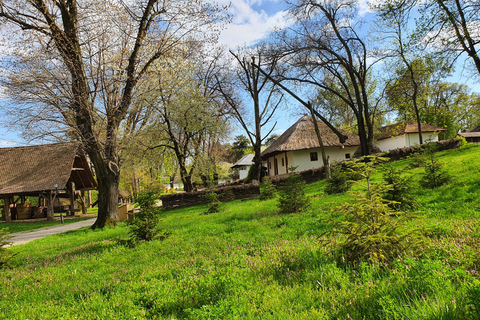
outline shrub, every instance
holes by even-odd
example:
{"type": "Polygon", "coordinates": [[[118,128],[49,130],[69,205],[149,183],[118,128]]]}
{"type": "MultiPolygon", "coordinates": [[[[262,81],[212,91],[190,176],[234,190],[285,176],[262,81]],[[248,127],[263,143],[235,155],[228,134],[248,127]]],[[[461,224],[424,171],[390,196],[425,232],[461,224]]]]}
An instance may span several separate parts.
{"type": "Polygon", "coordinates": [[[285,183],[279,190],[279,207],[281,212],[288,213],[292,213],[299,212],[304,210],[308,207],[309,203],[305,193],[306,182],[304,180],[299,174],[293,173],[286,178],[285,183]]]}
{"type": "Polygon", "coordinates": [[[8,240],[11,238],[8,233],[8,228],[4,228],[6,229],[0,229],[0,269],[4,268],[8,263],[9,261],[13,256],[13,254],[5,247],[9,244],[8,240]]]}
{"type": "Polygon", "coordinates": [[[427,161],[425,165],[425,172],[421,179],[420,183],[422,187],[432,189],[440,186],[445,184],[449,182],[451,178],[447,171],[443,168],[442,164],[438,162],[435,158],[433,153],[429,153],[427,156],[427,161]]]}
{"type": "Polygon", "coordinates": [[[260,191],[259,200],[266,200],[275,198],[277,195],[277,190],[274,184],[266,177],[264,181],[264,182],[261,183],[260,187],[260,191]]]}
{"type": "Polygon", "coordinates": [[[156,201],[160,198],[156,191],[151,190],[151,191],[142,192],[137,196],[136,201],[140,209],[139,211],[134,213],[134,220],[127,220],[130,229],[129,233],[133,242],[135,242],[139,240],[148,241],[164,237],[158,227],[160,216],[162,209],[161,207],[156,206],[156,201]]]}
{"type": "Polygon", "coordinates": [[[383,198],[390,201],[389,206],[394,209],[403,211],[412,209],[414,205],[413,197],[411,194],[412,185],[410,177],[402,176],[399,171],[388,165],[385,170],[383,177],[389,188],[388,187],[383,195],[383,198]]]}
{"type": "Polygon", "coordinates": [[[332,230],[324,233],[329,236],[326,241],[332,245],[333,253],[336,257],[338,262],[352,265],[356,265],[362,262],[389,263],[410,248],[420,248],[420,237],[415,229],[407,231],[405,227],[407,221],[414,217],[395,211],[390,200],[381,198],[391,188],[383,183],[372,185],[370,180],[375,164],[382,160],[376,157],[368,157],[368,162],[356,162],[357,167],[366,180],[366,193],[358,195],[353,203],[342,204],[335,211],[344,217],[343,221],[334,221],[332,230]],[[340,240],[334,236],[341,235],[340,240]]]}
{"type": "Polygon", "coordinates": [[[352,181],[350,180],[350,176],[342,167],[339,166],[331,168],[331,178],[326,181],[325,193],[330,194],[334,194],[343,193],[349,190],[352,185],[352,181]]]}
{"type": "Polygon", "coordinates": [[[222,204],[219,199],[220,198],[218,194],[216,192],[212,191],[201,196],[208,200],[208,205],[207,210],[203,213],[207,214],[220,212],[222,208],[222,204]]]}

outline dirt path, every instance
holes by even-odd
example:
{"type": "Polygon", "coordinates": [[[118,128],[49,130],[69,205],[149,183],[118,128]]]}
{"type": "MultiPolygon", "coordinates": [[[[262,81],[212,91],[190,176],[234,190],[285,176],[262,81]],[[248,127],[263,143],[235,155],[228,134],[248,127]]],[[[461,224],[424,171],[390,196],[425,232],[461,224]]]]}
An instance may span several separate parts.
{"type": "Polygon", "coordinates": [[[9,241],[11,246],[23,244],[27,243],[36,239],[39,239],[47,236],[66,232],[71,230],[75,230],[84,227],[88,227],[93,225],[95,218],[91,219],[83,220],[78,222],[67,224],[46,227],[32,230],[14,233],[10,233],[11,239],[7,240],[9,241]]]}

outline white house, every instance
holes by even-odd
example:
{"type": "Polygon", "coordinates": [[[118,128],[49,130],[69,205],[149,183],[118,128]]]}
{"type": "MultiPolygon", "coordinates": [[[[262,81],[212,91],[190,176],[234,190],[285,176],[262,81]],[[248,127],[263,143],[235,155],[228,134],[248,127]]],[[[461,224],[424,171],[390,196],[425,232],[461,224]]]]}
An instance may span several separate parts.
{"type": "MultiPolygon", "coordinates": [[[[409,121],[407,122],[403,122],[387,126],[380,128],[380,132],[375,139],[375,144],[379,147],[381,151],[386,151],[406,147],[414,146],[420,144],[418,124],[416,121],[409,121]]],[[[421,128],[423,143],[438,141],[438,133],[441,131],[446,131],[446,129],[436,126],[428,124],[421,124],[421,128]]]]}
{"type": "MultiPolygon", "coordinates": [[[[262,152],[262,160],[267,161],[268,176],[273,176],[285,174],[289,172],[289,167],[297,167],[296,172],[322,167],[323,163],[318,140],[311,116],[304,116],[288,129],[274,142],[267,149],[262,152]]],[[[353,157],[360,144],[359,136],[338,129],[340,133],[348,137],[345,143],[341,144],[336,134],[322,121],[317,120],[326,153],[331,163],[337,161],[347,160],[353,157]]]]}
{"type": "Polygon", "coordinates": [[[246,154],[238,161],[231,167],[233,169],[234,173],[233,175],[234,179],[244,179],[247,177],[250,166],[254,164],[253,161],[254,155],[252,154],[246,154]]]}

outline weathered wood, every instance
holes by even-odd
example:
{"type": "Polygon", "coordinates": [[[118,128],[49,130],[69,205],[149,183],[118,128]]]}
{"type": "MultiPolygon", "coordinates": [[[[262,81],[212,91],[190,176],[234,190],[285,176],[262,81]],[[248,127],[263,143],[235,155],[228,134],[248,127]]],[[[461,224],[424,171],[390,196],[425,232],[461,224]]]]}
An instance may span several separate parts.
{"type": "Polygon", "coordinates": [[[81,191],[81,195],[80,193],[79,197],[81,201],[81,204],[82,214],[87,214],[87,211],[85,197],[85,191],[81,191]]]}

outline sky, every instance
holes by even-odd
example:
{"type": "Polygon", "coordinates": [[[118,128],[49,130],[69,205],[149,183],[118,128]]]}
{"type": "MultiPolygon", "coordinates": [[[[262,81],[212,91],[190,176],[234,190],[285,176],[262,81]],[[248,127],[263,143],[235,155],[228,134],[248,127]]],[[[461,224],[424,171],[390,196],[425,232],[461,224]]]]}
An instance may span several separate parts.
{"type": "MultiPolygon", "coordinates": [[[[285,13],[286,6],[282,0],[217,0],[217,4],[224,5],[230,4],[229,10],[232,17],[232,22],[225,27],[221,34],[219,39],[220,43],[233,50],[240,47],[250,46],[263,39],[276,27],[284,27],[288,25],[285,13]]],[[[289,110],[282,110],[278,112],[276,117],[277,123],[276,129],[273,133],[280,134],[284,131],[300,118],[301,109],[296,102],[289,102],[290,106],[289,110]]],[[[38,141],[29,143],[21,138],[19,132],[9,129],[2,120],[0,112],[0,147],[5,147],[25,145],[39,143],[38,141]]],[[[369,0],[358,0],[360,5],[360,13],[364,15],[370,13],[366,2],[369,0]]],[[[465,82],[465,74],[457,73],[452,81],[459,82],[465,82]]],[[[474,90],[480,92],[478,82],[474,90]]],[[[243,134],[244,133],[240,130],[234,134],[243,134]]],[[[0,90],[0,100],[2,96],[2,92],[0,90]]],[[[370,0],[373,1],[381,1],[379,0],[370,0]]]]}

